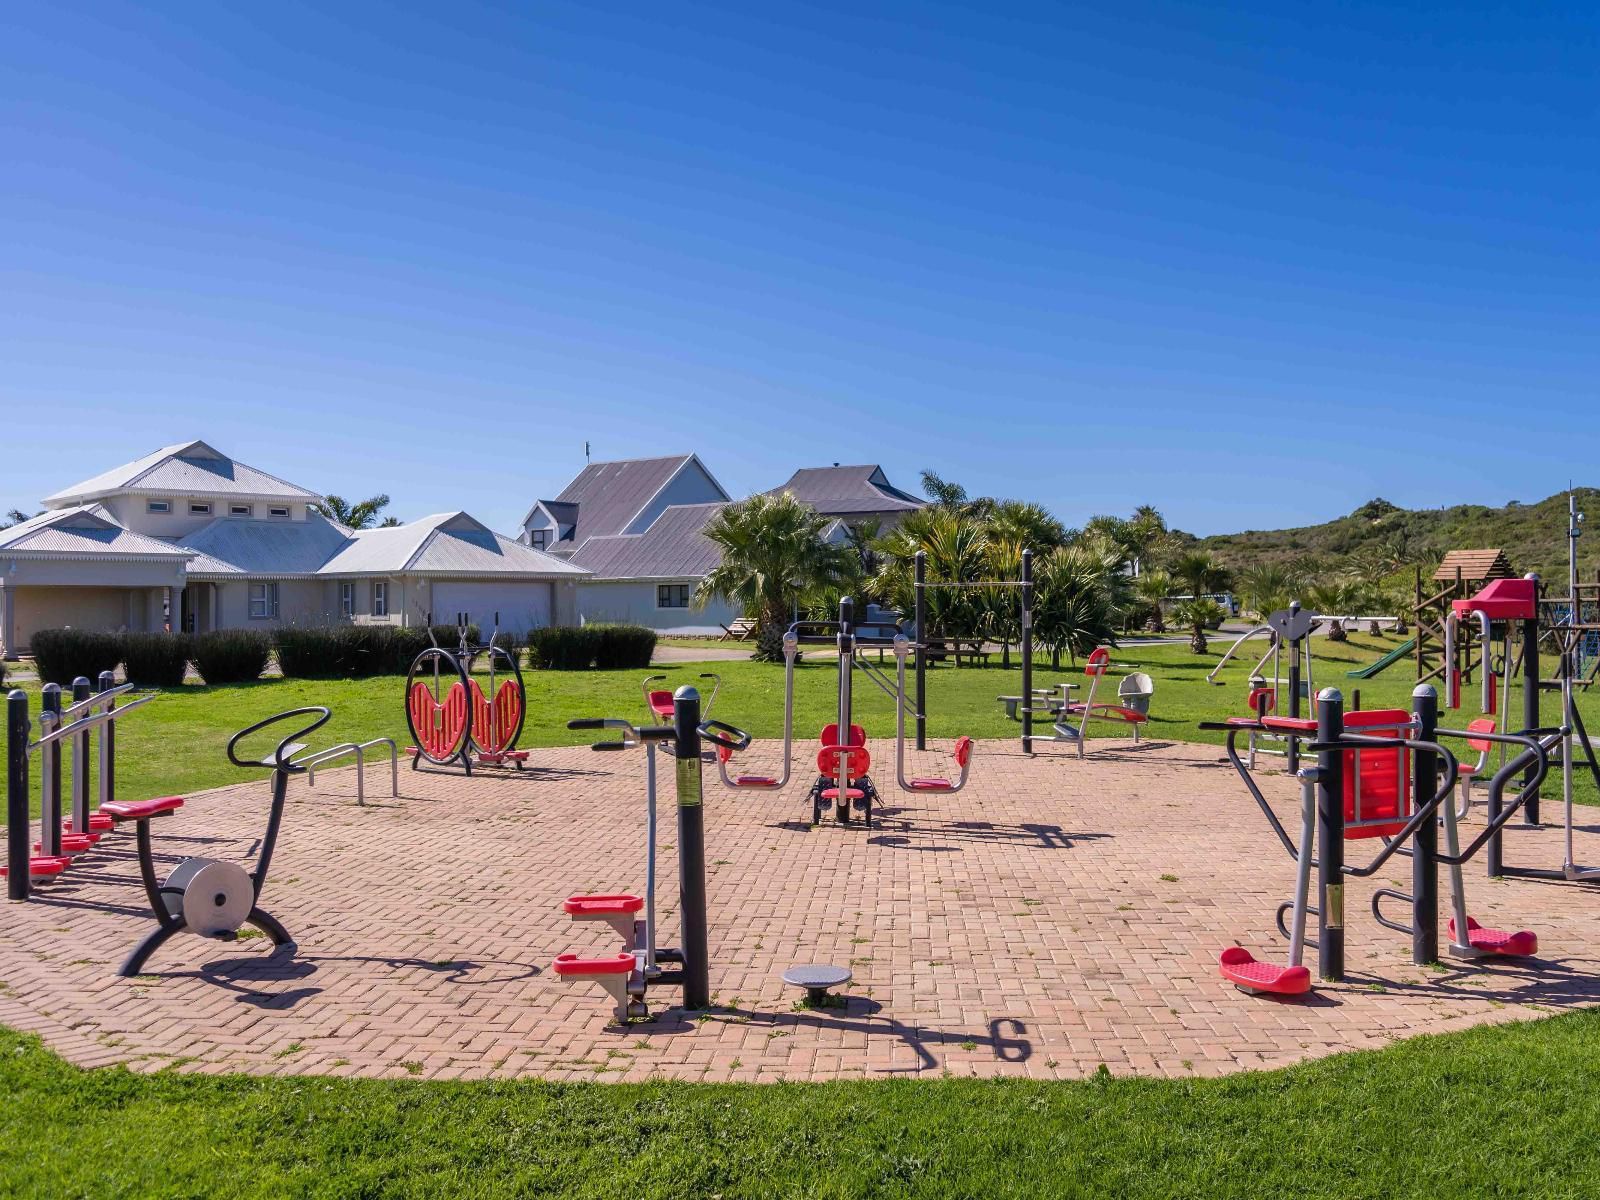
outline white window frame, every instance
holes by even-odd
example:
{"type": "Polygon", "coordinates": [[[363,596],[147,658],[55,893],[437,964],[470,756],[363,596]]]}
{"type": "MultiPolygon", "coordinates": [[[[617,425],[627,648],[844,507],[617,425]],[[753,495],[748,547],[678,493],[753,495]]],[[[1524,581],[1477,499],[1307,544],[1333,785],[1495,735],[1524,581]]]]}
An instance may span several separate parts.
{"type": "Polygon", "coordinates": [[[340,606],[341,614],[346,617],[353,617],[355,613],[355,586],[353,581],[345,581],[340,584],[340,606]]]}
{"type": "Polygon", "coordinates": [[[253,505],[247,503],[245,504],[229,504],[229,515],[233,517],[253,517],[253,505]]]}
{"type": "Polygon", "coordinates": [[[169,515],[171,512],[171,500],[151,499],[147,501],[146,512],[152,514],[169,515]]]}
{"type": "Polygon", "coordinates": [[[656,607],[658,611],[683,611],[690,608],[691,600],[691,589],[689,584],[681,583],[662,583],[657,585],[656,607]],[[672,588],[669,597],[678,589],[682,589],[684,597],[684,604],[662,603],[663,592],[672,588]]]}
{"type": "Polygon", "coordinates": [[[212,515],[213,511],[213,505],[209,502],[195,502],[191,501],[189,505],[189,515],[212,515]]]}
{"type": "Polygon", "coordinates": [[[268,517],[272,519],[288,519],[293,515],[289,506],[270,506],[268,509],[268,517]]]}
{"type": "Polygon", "coordinates": [[[268,620],[277,618],[279,606],[279,590],[277,582],[252,582],[248,584],[247,601],[247,617],[252,620],[268,620]]]}
{"type": "Polygon", "coordinates": [[[374,581],[372,587],[372,608],[374,617],[388,617],[387,592],[387,581],[374,581]]]}

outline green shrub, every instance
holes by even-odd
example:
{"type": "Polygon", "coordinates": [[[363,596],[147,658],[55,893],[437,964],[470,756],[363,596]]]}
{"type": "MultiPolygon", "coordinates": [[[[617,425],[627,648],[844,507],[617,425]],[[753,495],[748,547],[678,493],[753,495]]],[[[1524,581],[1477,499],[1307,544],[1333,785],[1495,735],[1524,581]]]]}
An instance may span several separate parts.
{"type": "Polygon", "coordinates": [[[265,669],[272,649],[272,640],[268,634],[260,630],[242,629],[228,629],[204,633],[194,639],[191,653],[195,668],[207,685],[217,685],[247,682],[258,679],[265,669]]]}
{"type": "Polygon", "coordinates": [[[3,687],[6,679],[7,669],[5,662],[0,659],[0,687],[3,687]]]}
{"type": "MultiPolygon", "coordinates": [[[[456,625],[434,625],[431,630],[438,647],[454,652],[458,649],[460,642],[460,631],[456,625]]],[[[480,627],[475,624],[469,624],[466,629],[468,646],[478,645],[482,634],[480,627]]],[[[422,634],[422,644],[424,648],[428,644],[425,632],[419,629],[418,633],[422,634]]]]}
{"type": "Polygon", "coordinates": [[[402,671],[414,655],[405,653],[417,639],[405,637],[406,631],[387,625],[337,625],[311,628],[286,627],[277,631],[273,639],[280,670],[285,678],[323,679],[342,678],[361,678],[402,671]]]}
{"type": "Polygon", "coordinates": [[[94,683],[102,671],[114,671],[121,661],[121,638],[115,634],[77,629],[39,630],[31,636],[30,643],[40,681],[69,686],[75,677],[84,676],[94,683]]]}
{"type": "Polygon", "coordinates": [[[590,626],[597,631],[597,643],[595,651],[595,664],[598,669],[607,670],[648,668],[659,636],[654,630],[640,626],[618,625],[590,626]]]}
{"type": "Polygon", "coordinates": [[[178,633],[134,633],[121,634],[121,654],[127,681],[143,687],[178,687],[183,684],[188,662],[192,652],[192,640],[189,635],[178,633]]]}

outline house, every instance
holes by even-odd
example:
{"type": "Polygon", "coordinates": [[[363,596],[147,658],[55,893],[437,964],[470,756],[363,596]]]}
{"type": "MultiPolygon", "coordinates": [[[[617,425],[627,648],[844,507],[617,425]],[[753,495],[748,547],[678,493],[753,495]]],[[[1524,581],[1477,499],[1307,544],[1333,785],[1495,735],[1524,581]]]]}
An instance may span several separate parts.
{"type": "Polygon", "coordinates": [[[113,630],[256,628],[350,620],[412,625],[465,612],[482,625],[494,620],[515,631],[575,619],[574,588],[584,568],[496,534],[464,512],[446,512],[394,527],[353,531],[317,513],[318,494],[232,459],[201,440],[159,450],[47,497],[43,514],[0,532],[0,652],[12,659],[25,650],[34,630],[67,626],[113,630]]]}
{"type": "Polygon", "coordinates": [[[893,486],[879,465],[842,466],[835,463],[832,467],[797,469],[786,483],[768,493],[774,495],[788,492],[820,514],[838,519],[826,535],[831,541],[841,536],[843,526],[876,520],[881,533],[889,530],[907,515],[924,507],[925,502],[893,486]]]}
{"type": "Polygon", "coordinates": [[[575,586],[576,619],[580,623],[609,622],[641,624],[667,633],[717,633],[740,613],[721,600],[697,610],[692,598],[703,576],[721,560],[717,547],[701,534],[704,527],[731,497],[694,453],[675,456],[588,464],[554,500],[537,500],[524,518],[521,542],[545,550],[586,572],[575,586]]]}

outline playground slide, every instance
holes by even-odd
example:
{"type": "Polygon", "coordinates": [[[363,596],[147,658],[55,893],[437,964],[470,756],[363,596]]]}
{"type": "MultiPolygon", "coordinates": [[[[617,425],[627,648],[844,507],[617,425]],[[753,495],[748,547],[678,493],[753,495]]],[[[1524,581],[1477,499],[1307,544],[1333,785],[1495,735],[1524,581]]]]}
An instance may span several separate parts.
{"type": "Polygon", "coordinates": [[[1371,679],[1402,658],[1414,652],[1417,640],[1413,637],[1398,646],[1371,664],[1361,669],[1347,672],[1347,678],[1360,679],[1371,679]]]}

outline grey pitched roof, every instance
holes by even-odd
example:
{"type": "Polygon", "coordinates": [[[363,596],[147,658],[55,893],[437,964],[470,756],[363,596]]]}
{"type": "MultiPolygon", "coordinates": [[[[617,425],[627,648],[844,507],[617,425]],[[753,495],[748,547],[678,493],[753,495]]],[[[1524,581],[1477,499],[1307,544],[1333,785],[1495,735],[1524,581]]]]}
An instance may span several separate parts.
{"type": "Polygon", "coordinates": [[[202,555],[188,568],[191,575],[247,575],[279,577],[314,574],[352,538],[351,531],[317,513],[310,513],[305,521],[217,518],[185,538],[186,546],[202,555]]]}
{"type": "Polygon", "coordinates": [[[571,524],[576,520],[578,509],[577,503],[554,500],[542,500],[537,503],[544,507],[555,520],[564,524],[571,524]]]}
{"type": "Polygon", "coordinates": [[[662,489],[687,465],[698,460],[693,453],[675,456],[588,464],[556,498],[555,504],[576,506],[572,516],[560,519],[572,521],[576,527],[566,545],[575,548],[591,537],[620,534],[662,489]]]}
{"type": "Polygon", "coordinates": [[[699,578],[721,562],[721,549],[702,534],[703,527],[725,506],[721,503],[669,506],[643,533],[589,538],[569,559],[571,563],[584,567],[598,579],[672,579],[699,578]]]}
{"type": "Polygon", "coordinates": [[[170,542],[133,532],[115,523],[101,506],[89,505],[47,512],[0,532],[0,551],[18,555],[87,555],[116,557],[155,558],[184,560],[191,557],[190,552],[170,542]]]}
{"type": "Polygon", "coordinates": [[[356,531],[339,553],[321,567],[319,575],[406,573],[454,575],[514,574],[523,576],[579,578],[587,574],[581,567],[496,534],[464,512],[434,514],[402,526],[356,531]]]}
{"type": "Polygon", "coordinates": [[[205,443],[197,440],[166,447],[61,490],[42,501],[48,507],[61,507],[124,492],[183,494],[217,494],[306,501],[320,500],[320,495],[228,458],[205,443]]]}
{"type": "Polygon", "coordinates": [[[770,496],[788,492],[820,513],[834,515],[874,512],[908,512],[923,508],[924,502],[890,484],[879,465],[861,465],[798,469],[784,485],[769,491],[770,496]]]}

